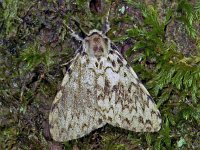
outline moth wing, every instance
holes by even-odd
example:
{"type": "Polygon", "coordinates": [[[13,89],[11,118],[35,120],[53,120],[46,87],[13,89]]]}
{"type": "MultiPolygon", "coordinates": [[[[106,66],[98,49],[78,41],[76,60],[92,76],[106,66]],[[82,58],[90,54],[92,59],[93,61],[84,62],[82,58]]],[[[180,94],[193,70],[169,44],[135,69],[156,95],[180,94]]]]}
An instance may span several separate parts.
{"type": "Polygon", "coordinates": [[[95,79],[95,73],[91,70],[87,64],[87,56],[82,56],[78,54],[73,61],[64,78],[62,82],[60,91],[57,94],[53,102],[50,114],[49,116],[50,130],[52,137],[55,141],[59,141],[61,142],[79,138],[89,133],[93,130],[101,127],[105,125],[99,112],[94,106],[97,106],[96,102],[95,79]]]}
{"type": "Polygon", "coordinates": [[[151,97],[149,93],[143,85],[139,80],[136,74],[130,66],[128,65],[126,60],[116,51],[112,52],[112,54],[109,54],[107,60],[104,61],[105,75],[105,84],[106,88],[104,98],[100,100],[98,104],[105,115],[104,116],[109,124],[133,131],[138,132],[155,132],[160,129],[161,123],[160,113],[151,97]]]}

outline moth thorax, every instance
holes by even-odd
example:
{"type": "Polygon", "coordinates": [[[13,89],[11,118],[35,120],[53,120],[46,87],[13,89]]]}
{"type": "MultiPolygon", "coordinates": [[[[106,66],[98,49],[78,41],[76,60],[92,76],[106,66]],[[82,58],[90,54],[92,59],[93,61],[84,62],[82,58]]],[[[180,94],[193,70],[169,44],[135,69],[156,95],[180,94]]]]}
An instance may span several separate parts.
{"type": "Polygon", "coordinates": [[[86,40],[86,44],[87,50],[91,56],[99,57],[104,56],[107,54],[108,48],[108,42],[107,38],[103,38],[102,36],[97,33],[93,33],[93,34],[87,37],[86,36],[85,42],[86,40]]]}

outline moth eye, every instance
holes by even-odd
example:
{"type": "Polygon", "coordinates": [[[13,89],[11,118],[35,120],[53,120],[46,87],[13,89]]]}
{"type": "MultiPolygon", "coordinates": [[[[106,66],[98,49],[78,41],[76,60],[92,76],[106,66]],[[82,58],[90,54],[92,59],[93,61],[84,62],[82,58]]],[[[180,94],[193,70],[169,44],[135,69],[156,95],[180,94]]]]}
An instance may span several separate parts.
{"type": "Polygon", "coordinates": [[[108,43],[108,39],[106,38],[104,38],[105,43],[108,43]]]}

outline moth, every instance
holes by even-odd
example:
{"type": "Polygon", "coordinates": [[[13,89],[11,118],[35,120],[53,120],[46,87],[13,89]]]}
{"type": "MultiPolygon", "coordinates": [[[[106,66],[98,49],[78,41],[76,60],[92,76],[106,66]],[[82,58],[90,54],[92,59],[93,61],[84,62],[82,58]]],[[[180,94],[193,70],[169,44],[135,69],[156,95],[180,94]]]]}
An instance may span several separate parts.
{"type": "Polygon", "coordinates": [[[124,129],[137,132],[155,132],[160,130],[161,126],[161,118],[160,113],[149,93],[139,80],[136,74],[123,57],[113,45],[111,41],[103,32],[97,30],[93,30],[84,38],[80,39],[82,44],[81,50],[77,50],[75,57],[70,62],[68,66],[67,72],[64,77],[60,88],[52,104],[52,107],[49,116],[50,131],[52,138],[56,141],[62,142],[80,138],[88,134],[92,131],[101,127],[108,123],[116,127],[124,128],[124,129]]]}

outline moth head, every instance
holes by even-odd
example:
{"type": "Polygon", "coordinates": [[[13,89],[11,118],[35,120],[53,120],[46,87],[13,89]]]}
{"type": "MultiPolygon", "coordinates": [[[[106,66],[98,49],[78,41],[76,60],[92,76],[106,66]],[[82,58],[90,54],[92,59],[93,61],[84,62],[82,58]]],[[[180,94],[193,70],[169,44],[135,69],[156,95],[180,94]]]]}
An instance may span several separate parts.
{"type": "Polygon", "coordinates": [[[87,53],[91,56],[97,57],[106,56],[108,53],[109,48],[110,50],[110,40],[101,32],[97,30],[93,30],[91,31],[90,31],[89,35],[84,39],[85,49],[87,53]]]}

